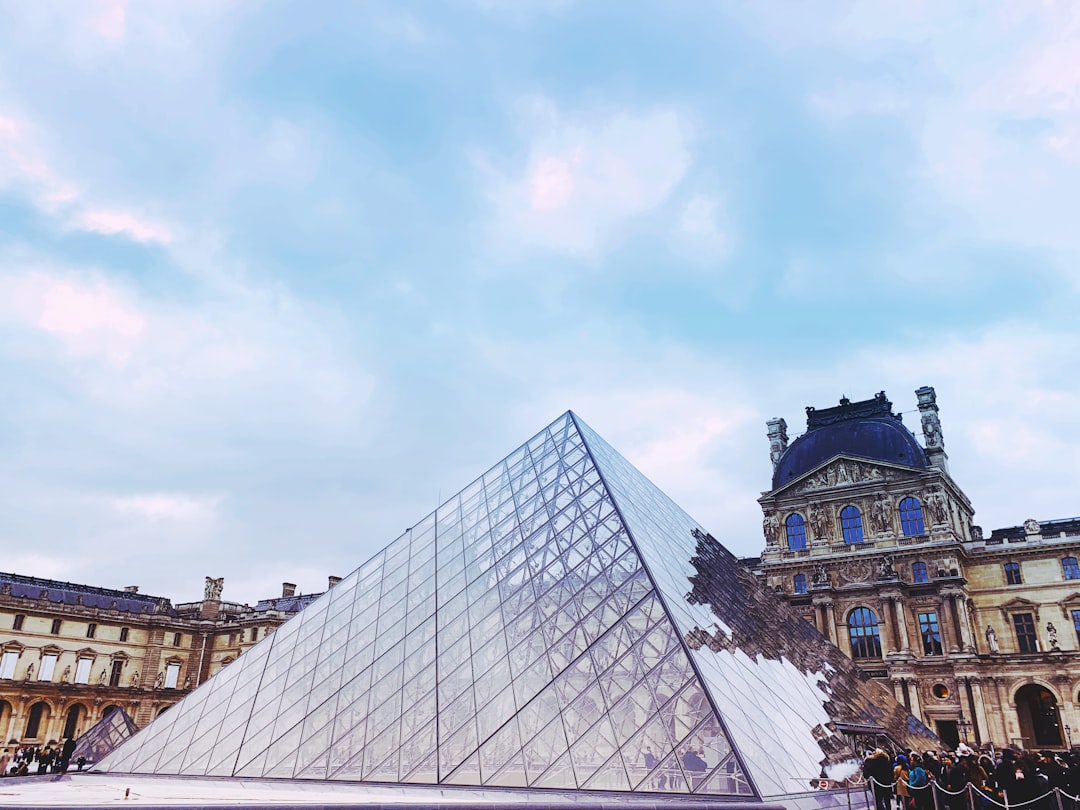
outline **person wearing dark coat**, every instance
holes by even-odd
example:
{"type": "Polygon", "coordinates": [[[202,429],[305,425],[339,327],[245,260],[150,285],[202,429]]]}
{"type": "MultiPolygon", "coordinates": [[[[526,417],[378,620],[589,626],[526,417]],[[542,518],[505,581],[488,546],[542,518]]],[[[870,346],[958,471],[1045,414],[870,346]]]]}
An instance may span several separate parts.
{"type": "Polygon", "coordinates": [[[893,767],[890,759],[883,749],[877,748],[864,761],[862,768],[862,775],[867,781],[871,781],[875,800],[875,810],[890,810],[892,797],[893,767]]]}

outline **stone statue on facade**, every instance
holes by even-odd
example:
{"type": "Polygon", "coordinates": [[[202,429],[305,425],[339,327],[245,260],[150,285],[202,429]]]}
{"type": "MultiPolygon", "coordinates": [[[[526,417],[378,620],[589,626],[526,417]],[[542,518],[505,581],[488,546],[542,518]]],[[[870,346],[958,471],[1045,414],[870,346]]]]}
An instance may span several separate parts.
{"type": "Polygon", "coordinates": [[[879,563],[878,578],[881,579],[891,579],[897,577],[891,558],[887,555],[883,555],[879,563]]]}
{"type": "Polygon", "coordinates": [[[989,651],[996,654],[1000,652],[997,636],[996,632],[991,625],[987,625],[985,633],[989,651]]]}
{"type": "Polygon", "coordinates": [[[815,539],[828,537],[829,531],[829,518],[827,513],[823,508],[816,506],[812,506],[810,512],[810,517],[815,539]]]}
{"type": "Polygon", "coordinates": [[[948,503],[947,496],[939,489],[934,489],[926,495],[925,499],[930,509],[934,525],[943,525],[947,524],[948,516],[948,503]]]}
{"type": "Polygon", "coordinates": [[[70,665],[66,666],[61,676],[61,683],[68,683],[70,677],[71,669],[70,665]]]}
{"type": "Polygon", "coordinates": [[[888,499],[883,497],[871,503],[870,512],[871,520],[877,532],[880,534],[886,533],[889,527],[890,505],[888,499]]]}
{"type": "Polygon", "coordinates": [[[1052,651],[1060,651],[1056,628],[1051,621],[1046,624],[1047,635],[1047,639],[1052,651]]]}
{"type": "Polygon", "coordinates": [[[1023,526],[1024,526],[1025,534],[1030,535],[1040,534],[1041,530],[1038,522],[1035,518],[1030,518],[1025,520],[1023,526]]]}
{"type": "Polygon", "coordinates": [[[813,584],[827,584],[831,583],[831,580],[827,570],[824,564],[819,564],[813,575],[813,584]]]}
{"type": "Polygon", "coordinates": [[[25,680],[29,681],[33,679],[34,670],[35,668],[33,663],[30,663],[27,668],[25,675],[25,680]]]}
{"type": "Polygon", "coordinates": [[[774,547],[779,545],[779,526],[780,528],[779,518],[774,514],[768,514],[763,519],[763,531],[767,547],[774,547]]]}
{"type": "Polygon", "coordinates": [[[98,681],[99,685],[104,685],[106,682],[107,673],[105,668],[103,668],[99,675],[98,681]]]}
{"type": "Polygon", "coordinates": [[[220,600],[223,587],[224,578],[212,578],[208,576],[205,579],[204,600],[220,600]]]}
{"type": "Polygon", "coordinates": [[[138,688],[140,681],[140,674],[139,670],[135,670],[133,675],[131,679],[131,688],[138,688]]]}
{"type": "Polygon", "coordinates": [[[165,674],[162,670],[158,675],[155,680],[153,687],[153,689],[158,690],[164,688],[165,678],[165,674]]]}

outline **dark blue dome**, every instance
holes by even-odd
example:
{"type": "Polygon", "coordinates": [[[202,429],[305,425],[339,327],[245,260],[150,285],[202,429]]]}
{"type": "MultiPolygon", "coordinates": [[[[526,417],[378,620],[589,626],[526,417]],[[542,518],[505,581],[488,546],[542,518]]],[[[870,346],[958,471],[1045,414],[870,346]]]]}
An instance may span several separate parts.
{"type": "Polygon", "coordinates": [[[891,411],[891,406],[881,393],[878,398],[862,403],[848,403],[843,401],[841,407],[817,412],[808,407],[808,431],[794,441],[779,460],[773,475],[773,490],[784,485],[841,453],[868,459],[888,462],[926,469],[929,465],[925,452],[915,437],[891,411]],[[865,415],[871,403],[876,406],[874,415],[865,415]],[[857,406],[864,406],[860,414],[857,406]]]}

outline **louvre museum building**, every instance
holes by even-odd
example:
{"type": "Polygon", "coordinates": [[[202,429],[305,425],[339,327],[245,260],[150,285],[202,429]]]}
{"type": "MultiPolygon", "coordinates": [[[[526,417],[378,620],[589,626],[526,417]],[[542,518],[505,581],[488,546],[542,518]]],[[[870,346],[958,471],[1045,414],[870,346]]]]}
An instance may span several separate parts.
{"type": "MultiPolygon", "coordinates": [[[[762,497],[766,545],[760,560],[739,560],[573,413],[567,412],[326,591],[210,677],[94,763],[94,772],[54,786],[57,804],[109,804],[124,785],[138,793],[251,806],[270,804],[425,803],[627,806],[664,804],[823,807],[840,800],[810,788],[824,770],[872,746],[938,748],[952,731],[969,737],[961,712],[986,740],[999,733],[1043,734],[1047,722],[998,729],[967,697],[988,700],[979,662],[1008,659],[1011,640],[999,618],[996,658],[976,648],[974,622],[983,621],[963,569],[973,537],[970,505],[948,476],[943,447],[919,444],[880,397],[813,416],[807,433],[789,445],[782,419],[769,422],[775,473],[772,489],[762,497]],[[921,656],[917,634],[932,586],[940,648],[921,656]],[[928,676],[945,687],[948,694],[931,705],[923,680],[928,676]],[[911,582],[909,556],[925,565],[930,582],[911,582]],[[950,662],[950,674],[922,669],[923,658],[950,662]],[[848,438],[877,437],[848,448],[848,438]],[[886,426],[864,429],[866,419],[886,426]]],[[[932,388],[919,390],[938,432],[932,388]]],[[[1072,705],[1058,681],[1048,678],[1061,704],[1072,705]]]]}

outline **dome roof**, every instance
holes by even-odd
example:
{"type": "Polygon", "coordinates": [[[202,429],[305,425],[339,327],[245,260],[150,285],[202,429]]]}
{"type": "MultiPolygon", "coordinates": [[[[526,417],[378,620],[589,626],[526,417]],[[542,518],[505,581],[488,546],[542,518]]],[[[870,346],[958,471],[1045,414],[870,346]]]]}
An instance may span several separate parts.
{"type": "Polygon", "coordinates": [[[858,457],[919,468],[928,468],[929,464],[924,450],[910,430],[903,425],[900,416],[892,413],[891,405],[882,391],[872,399],[854,403],[844,398],[838,407],[820,410],[807,407],[807,432],[795,440],[781,457],[774,471],[772,485],[775,490],[841,453],[858,457]]]}

